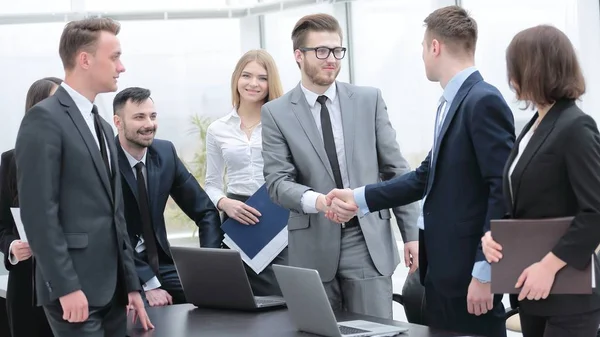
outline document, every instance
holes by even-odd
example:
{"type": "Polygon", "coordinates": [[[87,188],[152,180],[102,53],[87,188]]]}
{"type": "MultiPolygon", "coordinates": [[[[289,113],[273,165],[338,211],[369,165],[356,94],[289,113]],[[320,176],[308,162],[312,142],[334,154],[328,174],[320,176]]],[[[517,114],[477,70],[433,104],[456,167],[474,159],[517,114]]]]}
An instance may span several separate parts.
{"type": "Polygon", "coordinates": [[[287,245],[288,241],[287,224],[289,217],[289,210],[283,208],[272,201],[269,196],[265,185],[262,185],[245,203],[261,212],[258,223],[254,225],[244,225],[235,220],[230,218],[223,223],[221,227],[225,233],[224,243],[230,248],[238,251],[245,263],[253,269],[258,275],[287,245]]]}
{"type": "MultiPolygon", "coordinates": [[[[563,218],[535,219],[507,219],[491,221],[492,238],[502,246],[502,259],[497,263],[491,263],[491,287],[492,293],[498,294],[502,293],[517,294],[522,290],[514,287],[523,270],[542,259],[547,253],[551,251],[568,229],[574,217],[565,217],[563,218]]],[[[567,266],[560,270],[556,275],[550,294],[591,294],[595,284],[595,254],[591,254],[589,266],[584,270],[580,270],[567,266]]]]}
{"type": "Polygon", "coordinates": [[[249,258],[225,233],[224,243],[231,249],[237,250],[240,254],[242,259],[256,274],[260,274],[273,260],[277,256],[281,253],[281,251],[286,248],[288,243],[287,238],[287,226],[281,230],[279,234],[257,254],[253,259],[249,258]]]}
{"type": "Polygon", "coordinates": [[[22,242],[28,242],[21,218],[20,209],[21,208],[10,208],[19,235],[22,242]]]}
{"type": "Polygon", "coordinates": [[[253,258],[287,226],[289,215],[289,211],[272,202],[269,196],[265,184],[246,201],[246,204],[258,210],[261,214],[258,224],[252,225],[244,225],[235,220],[230,218],[223,223],[221,227],[229,237],[249,258],[253,258]]]}

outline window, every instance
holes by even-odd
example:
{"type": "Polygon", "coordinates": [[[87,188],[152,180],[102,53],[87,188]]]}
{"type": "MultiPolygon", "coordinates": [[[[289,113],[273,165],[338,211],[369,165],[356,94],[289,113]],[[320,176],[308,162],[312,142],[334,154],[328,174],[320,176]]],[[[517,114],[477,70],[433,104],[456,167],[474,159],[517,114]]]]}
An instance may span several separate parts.
{"type": "MultiPolygon", "coordinates": [[[[483,2],[474,0],[463,0],[462,4],[477,21],[479,33],[476,54],[476,64],[485,80],[498,88],[513,111],[515,118],[515,124],[517,135],[532,116],[531,111],[524,111],[519,108],[524,106],[518,102],[514,94],[509,88],[506,70],[506,62],[505,57],[506,49],[514,36],[521,30],[541,24],[550,24],[565,32],[571,39],[575,37],[569,33],[573,31],[572,24],[572,18],[576,11],[577,3],[573,0],[532,0],[528,1],[508,0],[487,1],[483,2]]],[[[576,40],[572,40],[576,47],[576,40]]]]}
{"type": "Polygon", "coordinates": [[[357,85],[373,86],[381,89],[387,108],[391,122],[397,132],[397,138],[403,154],[413,168],[418,166],[430,149],[433,141],[433,127],[438,100],[442,93],[439,84],[430,82],[426,79],[422,58],[423,20],[433,10],[428,2],[407,0],[382,0],[380,1],[358,1],[352,3],[354,78],[357,85]]]}

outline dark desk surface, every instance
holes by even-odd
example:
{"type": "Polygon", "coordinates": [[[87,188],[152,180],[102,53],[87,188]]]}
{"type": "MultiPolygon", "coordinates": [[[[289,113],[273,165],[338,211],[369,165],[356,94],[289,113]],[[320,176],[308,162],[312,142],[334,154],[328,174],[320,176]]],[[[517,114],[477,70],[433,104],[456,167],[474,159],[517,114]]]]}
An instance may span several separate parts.
{"type": "MultiPolygon", "coordinates": [[[[281,309],[257,313],[249,312],[203,309],[199,309],[189,304],[182,304],[156,308],[149,308],[148,312],[155,329],[145,332],[137,323],[134,328],[129,320],[128,335],[134,337],[193,337],[197,336],[224,337],[236,336],[255,337],[273,337],[312,336],[314,335],[299,332],[295,329],[288,314],[287,309],[281,309]]],[[[349,313],[336,314],[338,321],[362,319],[398,326],[409,327],[409,332],[397,336],[404,337],[437,337],[464,336],[464,335],[441,332],[423,326],[349,313]]]]}

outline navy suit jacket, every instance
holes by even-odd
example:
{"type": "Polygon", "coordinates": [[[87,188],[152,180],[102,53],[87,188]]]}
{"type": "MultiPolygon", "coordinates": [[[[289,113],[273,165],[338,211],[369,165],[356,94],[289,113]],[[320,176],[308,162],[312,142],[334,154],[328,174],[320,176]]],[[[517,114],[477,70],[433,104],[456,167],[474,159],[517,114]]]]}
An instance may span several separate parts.
{"type": "Polygon", "coordinates": [[[484,81],[477,70],[467,78],[460,88],[447,112],[434,153],[430,153],[416,170],[394,179],[365,187],[365,198],[370,211],[378,210],[410,203],[427,197],[423,207],[425,231],[421,231],[419,248],[421,280],[424,284],[426,278],[435,289],[449,297],[466,296],[475,261],[485,261],[480,244],[481,237],[489,228],[491,219],[502,218],[506,212],[503,196],[502,172],[515,139],[513,115],[499,91],[484,81]]]}
{"type": "MultiPolygon", "coordinates": [[[[192,174],[188,171],[179,158],[172,143],[165,140],[155,139],[152,144],[147,150],[146,163],[148,196],[152,222],[158,246],[172,261],[165,223],[164,213],[168,197],[171,196],[184,213],[198,225],[200,234],[200,243],[202,247],[220,248],[223,234],[220,228],[221,223],[218,211],[192,174]]],[[[119,166],[123,183],[122,185],[125,209],[125,217],[132,246],[136,247],[143,230],[137,199],[138,197],[137,182],[132,169],[117,137],[116,138],[119,166]]],[[[140,254],[134,251],[134,258],[137,272],[142,284],[156,276],[147,262],[140,254]]]]}

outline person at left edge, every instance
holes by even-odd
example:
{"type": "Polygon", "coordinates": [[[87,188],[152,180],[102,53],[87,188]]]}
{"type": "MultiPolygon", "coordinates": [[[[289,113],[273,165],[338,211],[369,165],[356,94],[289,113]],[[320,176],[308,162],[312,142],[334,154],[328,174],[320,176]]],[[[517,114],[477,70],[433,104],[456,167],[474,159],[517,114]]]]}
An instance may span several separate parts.
{"type": "Polygon", "coordinates": [[[15,152],[20,213],[29,244],[36,261],[36,292],[38,303],[43,306],[51,328],[56,337],[69,337],[84,336],[92,337],[125,336],[127,327],[127,309],[133,307],[134,319],[139,316],[144,330],[153,327],[147,315],[141,296],[123,212],[121,182],[117,174],[117,151],[112,139],[114,135],[111,127],[100,115],[94,102],[97,94],[117,91],[118,76],[125,71],[121,58],[121,46],[117,36],[121,24],[109,18],[89,18],[70,22],[64,28],[58,48],[65,72],[64,81],[54,94],[33,107],[23,118],[16,141],[15,152]]]}
{"type": "Polygon", "coordinates": [[[150,90],[137,87],[131,87],[119,92],[113,100],[114,123],[118,131],[116,141],[125,207],[125,216],[130,240],[134,248],[134,259],[138,276],[143,288],[147,306],[158,306],[187,303],[170,251],[170,247],[167,236],[164,214],[169,195],[189,218],[196,223],[200,231],[200,243],[202,247],[220,248],[222,237],[221,224],[218,211],[192,174],[187,170],[177,155],[175,148],[171,142],[154,138],[158,127],[157,114],[150,90]]]}

